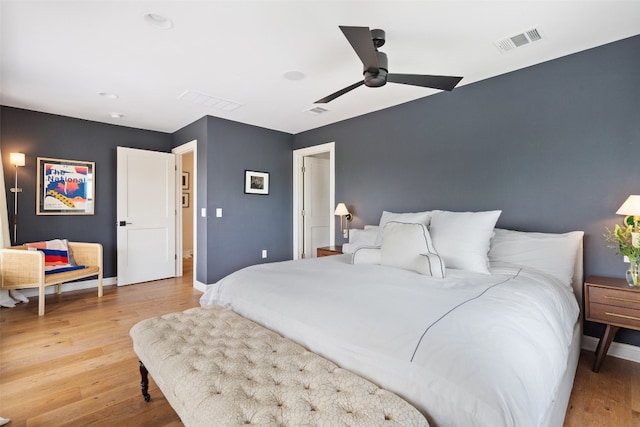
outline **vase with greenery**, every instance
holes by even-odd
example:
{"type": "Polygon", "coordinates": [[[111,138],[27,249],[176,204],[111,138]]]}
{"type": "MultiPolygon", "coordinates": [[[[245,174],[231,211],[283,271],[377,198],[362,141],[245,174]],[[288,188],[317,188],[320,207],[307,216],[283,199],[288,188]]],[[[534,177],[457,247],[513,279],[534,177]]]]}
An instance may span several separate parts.
{"type": "Polygon", "coordinates": [[[607,229],[607,231],[604,235],[609,247],[617,250],[617,254],[625,256],[629,259],[630,266],[627,272],[627,281],[630,286],[640,286],[640,233],[634,232],[634,226],[626,224],[622,227],[616,224],[614,230],[607,229]]]}

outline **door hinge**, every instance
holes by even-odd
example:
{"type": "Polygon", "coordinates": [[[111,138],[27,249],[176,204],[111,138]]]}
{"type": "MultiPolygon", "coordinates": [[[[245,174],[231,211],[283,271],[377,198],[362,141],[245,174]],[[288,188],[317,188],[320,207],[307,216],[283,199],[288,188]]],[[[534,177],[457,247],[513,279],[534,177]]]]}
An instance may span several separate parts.
{"type": "Polygon", "coordinates": [[[304,166],[301,167],[301,172],[304,173],[306,172],[306,167],[304,166]]]}
{"type": "Polygon", "coordinates": [[[305,210],[302,210],[301,212],[301,216],[303,216],[304,217],[306,213],[305,214],[305,210]]]}

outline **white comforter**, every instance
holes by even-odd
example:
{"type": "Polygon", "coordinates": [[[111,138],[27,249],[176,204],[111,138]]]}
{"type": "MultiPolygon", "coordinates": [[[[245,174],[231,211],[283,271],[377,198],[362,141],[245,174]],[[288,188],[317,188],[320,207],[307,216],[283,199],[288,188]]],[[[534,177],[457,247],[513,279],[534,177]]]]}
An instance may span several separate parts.
{"type": "Polygon", "coordinates": [[[233,273],[210,287],[200,300],[202,305],[218,304],[223,305],[300,343],[315,352],[401,396],[422,411],[434,426],[538,426],[551,403],[558,383],[566,368],[570,342],[579,310],[572,290],[543,275],[517,268],[493,268],[490,275],[447,269],[446,279],[437,279],[412,272],[378,265],[351,265],[348,255],[257,265],[233,273]]]}

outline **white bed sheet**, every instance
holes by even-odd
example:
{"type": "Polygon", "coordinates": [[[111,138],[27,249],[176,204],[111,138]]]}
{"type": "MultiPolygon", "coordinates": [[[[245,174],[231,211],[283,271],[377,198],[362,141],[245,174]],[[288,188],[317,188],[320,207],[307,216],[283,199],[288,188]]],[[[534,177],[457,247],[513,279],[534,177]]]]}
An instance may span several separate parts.
{"type": "Polygon", "coordinates": [[[300,343],[315,352],[401,396],[422,411],[433,426],[540,426],[550,407],[560,380],[567,367],[569,347],[579,311],[572,289],[536,272],[508,266],[492,269],[491,275],[448,269],[446,279],[438,279],[403,270],[377,265],[352,265],[348,255],[257,265],[235,272],[210,287],[200,300],[202,305],[218,304],[223,305],[300,343]]]}

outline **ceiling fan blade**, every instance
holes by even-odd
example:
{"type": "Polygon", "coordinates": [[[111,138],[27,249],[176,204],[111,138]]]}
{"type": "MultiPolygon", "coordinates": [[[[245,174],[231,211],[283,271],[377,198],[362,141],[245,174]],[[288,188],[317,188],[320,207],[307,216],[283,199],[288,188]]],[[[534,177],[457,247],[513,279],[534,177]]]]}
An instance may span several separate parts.
{"type": "Polygon", "coordinates": [[[372,39],[371,30],[367,27],[361,27],[339,26],[339,27],[347,39],[362,62],[366,70],[377,70],[379,67],[375,48],[372,39]]]}
{"type": "Polygon", "coordinates": [[[364,80],[360,81],[340,90],[317,101],[314,103],[327,103],[342,95],[343,95],[352,90],[364,84],[364,80]]]}
{"type": "Polygon", "coordinates": [[[463,77],[442,76],[430,75],[400,74],[395,74],[391,73],[387,75],[387,82],[398,83],[425,87],[449,91],[453,90],[463,77]]]}

